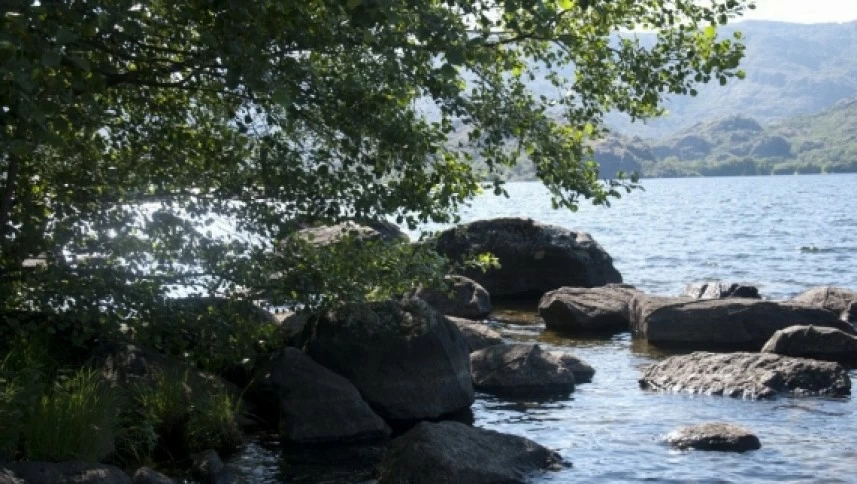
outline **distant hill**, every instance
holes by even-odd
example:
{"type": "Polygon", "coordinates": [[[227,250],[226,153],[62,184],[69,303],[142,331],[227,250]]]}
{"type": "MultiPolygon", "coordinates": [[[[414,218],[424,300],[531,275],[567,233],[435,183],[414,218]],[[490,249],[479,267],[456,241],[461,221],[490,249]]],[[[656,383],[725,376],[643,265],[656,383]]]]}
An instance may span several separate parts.
{"type": "Polygon", "coordinates": [[[745,35],[746,55],[741,65],[748,75],[744,81],[732,81],[724,87],[715,84],[702,86],[697,97],[681,96],[672,98],[665,103],[669,113],[666,117],[650,121],[646,124],[632,123],[618,115],[610,115],[606,123],[617,132],[649,138],[663,138],[671,136],[703,120],[736,115],[747,116],[765,124],[795,115],[815,113],[832,106],[840,100],[857,96],[857,22],[838,24],[800,24],[760,21],[745,21],[723,28],[724,36],[738,29],[745,35]]]}
{"type": "MultiPolygon", "coordinates": [[[[626,153],[623,163],[624,167],[639,166],[639,172],[646,176],[698,176],[857,172],[857,99],[839,101],[834,107],[817,114],[794,117],[766,126],[747,116],[731,116],[699,123],[666,139],[647,142],[641,139],[613,136],[608,143],[611,152],[626,153]]],[[[612,156],[606,156],[596,147],[595,160],[604,163],[601,176],[608,176],[616,167],[612,156]]]]}

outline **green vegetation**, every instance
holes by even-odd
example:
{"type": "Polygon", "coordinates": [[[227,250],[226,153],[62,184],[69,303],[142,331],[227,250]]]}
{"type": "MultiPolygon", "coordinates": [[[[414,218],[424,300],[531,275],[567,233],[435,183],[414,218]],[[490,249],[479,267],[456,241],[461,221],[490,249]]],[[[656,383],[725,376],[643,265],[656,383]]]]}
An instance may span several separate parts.
{"type": "Polygon", "coordinates": [[[486,188],[502,195],[500,175],[529,159],[533,174],[550,189],[555,206],[574,209],[583,198],[602,205],[637,185],[632,181],[599,182],[597,165],[589,162],[591,143],[603,130],[604,113],[618,110],[637,120],[658,115],[664,96],[692,93],[698,83],[744,77],[737,67],[743,53],[740,35],[718,36],[718,28],[745,11],[745,0],[715,0],[704,5],[680,0],[556,1],[510,0],[501,3],[441,0],[188,1],[41,2],[10,0],[0,6],[0,341],[3,351],[1,418],[19,427],[3,436],[2,452],[21,458],[101,458],[117,449],[109,458],[138,460],[157,451],[179,431],[184,448],[235,444],[238,401],[233,394],[183,400],[173,377],[134,394],[105,386],[84,366],[95,344],[120,339],[145,344],[204,369],[219,371],[278,344],[272,329],[248,314],[252,301],[317,307],[388,297],[441,275],[449,266],[424,245],[368,243],[353,237],[327,246],[301,239],[298,228],[351,220],[408,224],[455,221],[458,207],[486,188]],[[171,300],[177,290],[224,300],[202,313],[171,300]],[[657,28],[657,40],[645,43],[632,37],[613,43],[614,31],[657,28]],[[535,94],[527,86],[537,75],[552,86],[554,95],[535,94]],[[18,353],[18,346],[51,355],[52,362],[18,353]],[[460,143],[450,140],[457,125],[467,125],[460,143]]]}

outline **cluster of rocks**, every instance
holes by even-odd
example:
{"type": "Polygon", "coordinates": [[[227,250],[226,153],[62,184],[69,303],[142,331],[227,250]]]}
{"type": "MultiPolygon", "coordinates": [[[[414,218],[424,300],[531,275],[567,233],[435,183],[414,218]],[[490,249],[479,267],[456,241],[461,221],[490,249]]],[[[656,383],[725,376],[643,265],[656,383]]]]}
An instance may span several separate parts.
{"type": "MultiPolygon", "coordinates": [[[[762,300],[755,286],[714,282],[691,284],[680,297],[651,296],[623,283],[609,256],[588,234],[545,225],[526,219],[508,219],[474,222],[445,231],[434,242],[438,251],[456,261],[483,252],[493,252],[501,266],[484,272],[469,270],[448,279],[444,287],[424,287],[398,300],[347,306],[322,314],[282,314],[275,318],[290,348],[257,360],[252,377],[239,382],[255,405],[253,412],[276,425],[284,445],[340,445],[383,441],[387,449],[378,464],[380,483],[522,482],[530,472],[567,466],[559,455],[531,441],[446,420],[450,416],[469,409],[479,391],[510,398],[564,397],[594,377],[595,369],[569,353],[532,344],[507,344],[484,318],[492,311],[492,299],[540,298],[537,308],[548,329],[568,334],[613,334],[627,331],[653,345],[700,352],[670,357],[646,369],[639,384],[646,389],[714,394],[755,399],[779,395],[847,395],[851,382],[839,362],[857,361],[857,339],[853,325],[857,293],[833,288],[814,289],[786,302],[762,300]]],[[[107,377],[118,384],[149,379],[157,372],[178,364],[145,349],[116,345],[103,348],[98,355],[107,377]]],[[[758,439],[740,428],[718,423],[680,430],[664,439],[679,448],[745,451],[760,447],[758,439]]],[[[30,463],[0,466],[0,484],[26,482],[32,472],[54,472],[46,482],[128,482],[128,476],[114,481],[78,477],[86,473],[111,474],[110,466],[71,465],[46,471],[30,463]]],[[[387,226],[374,228],[348,226],[309,229],[306,238],[314,243],[330,243],[345,234],[399,244],[404,236],[387,226]]],[[[237,392],[239,388],[217,377],[179,366],[189,376],[189,392],[213,386],[237,392]]],[[[231,473],[209,454],[200,468],[218,468],[200,478],[207,482],[229,482],[231,473]]],[[[133,475],[134,483],[173,481],[144,468],[133,475]]]]}

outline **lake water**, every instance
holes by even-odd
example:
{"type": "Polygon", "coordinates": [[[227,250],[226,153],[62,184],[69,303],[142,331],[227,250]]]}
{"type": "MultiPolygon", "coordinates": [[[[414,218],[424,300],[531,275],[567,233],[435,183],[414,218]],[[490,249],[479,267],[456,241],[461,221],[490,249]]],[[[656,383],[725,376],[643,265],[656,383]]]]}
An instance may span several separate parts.
{"type": "MultiPolygon", "coordinates": [[[[597,368],[593,383],[580,385],[570,399],[547,401],[512,401],[480,394],[473,408],[476,426],[525,436],[560,452],[574,467],[535,478],[533,482],[857,482],[854,471],[857,460],[857,399],[781,398],[770,401],[748,401],[719,397],[664,394],[642,391],[637,384],[642,368],[665,356],[626,334],[603,340],[578,340],[546,332],[531,307],[499,312],[490,322],[510,340],[531,341],[573,353],[597,368]],[[762,450],[742,454],[672,451],[660,439],[676,427],[707,421],[729,421],[748,427],[761,438],[762,450]]],[[[649,293],[676,294],[690,281],[712,278],[755,283],[766,298],[783,299],[815,285],[857,286],[857,175],[805,176],[644,180],[645,191],[627,195],[609,208],[584,206],[576,213],[551,210],[546,190],[534,182],[509,185],[510,199],[483,196],[462,212],[464,221],[505,216],[531,217],[546,223],[587,231],[611,254],[625,281],[649,293]]],[[[277,447],[253,443],[232,460],[251,482],[361,482],[368,476],[319,464],[313,471],[300,467],[277,447]]],[[[850,374],[857,383],[857,371],[850,374]]]]}

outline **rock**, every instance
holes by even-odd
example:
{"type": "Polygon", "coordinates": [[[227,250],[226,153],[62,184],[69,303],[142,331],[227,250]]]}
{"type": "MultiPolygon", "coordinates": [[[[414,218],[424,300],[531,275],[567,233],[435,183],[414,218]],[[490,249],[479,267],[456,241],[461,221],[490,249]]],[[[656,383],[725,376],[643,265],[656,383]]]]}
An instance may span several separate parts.
{"type": "Polygon", "coordinates": [[[543,318],[548,329],[568,333],[616,333],[630,330],[630,304],[635,295],[641,294],[631,286],[611,284],[607,286],[594,288],[579,288],[565,287],[546,293],[539,302],[539,313],[543,318]]]}
{"type": "Polygon", "coordinates": [[[133,475],[132,484],[178,484],[178,481],[175,480],[148,467],[140,467],[133,475]]]}
{"type": "Polygon", "coordinates": [[[391,420],[409,420],[434,418],[469,407],[475,399],[470,374],[468,344],[456,326],[420,299],[410,298],[402,300],[348,306],[328,313],[311,322],[304,334],[304,349],[315,361],[343,376],[355,385],[363,397],[381,417],[391,420]]]}
{"type": "Polygon", "coordinates": [[[196,401],[203,399],[212,394],[227,392],[237,396],[241,395],[241,390],[220,377],[199,370],[183,362],[169,358],[149,349],[130,344],[116,343],[107,343],[98,347],[93,353],[92,359],[96,367],[100,367],[105,380],[112,385],[127,386],[134,384],[156,385],[161,378],[175,377],[183,380],[189,400],[196,401]]]}
{"type": "Polygon", "coordinates": [[[476,269],[468,269],[463,274],[484,286],[494,300],[514,298],[523,299],[536,299],[546,292],[563,286],[590,287],[622,282],[621,274],[614,268],[611,256],[586,232],[574,232],[560,227],[541,224],[530,219],[512,218],[500,218],[473,222],[455,227],[441,233],[436,242],[437,251],[453,260],[460,261],[469,255],[490,252],[498,258],[501,267],[489,269],[486,273],[476,269]]]}
{"type": "Polygon", "coordinates": [[[562,394],[573,392],[576,382],[589,382],[594,374],[594,369],[586,363],[567,353],[559,351],[543,351],[539,345],[523,344],[510,344],[489,347],[470,354],[474,387],[480,390],[501,395],[520,396],[562,394]]]}
{"type": "Polygon", "coordinates": [[[481,319],[487,316],[491,311],[492,307],[489,293],[480,284],[464,276],[450,276],[448,279],[451,284],[451,288],[421,288],[415,293],[415,297],[422,299],[442,314],[469,319],[481,319]],[[451,289],[452,293],[447,292],[451,289]]]}
{"type": "Polygon", "coordinates": [[[298,231],[298,236],[314,245],[321,246],[329,245],[350,236],[357,240],[364,240],[390,242],[408,242],[410,238],[395,225],[375,222],[371,226],[348,221],[330,226],[321,226],[305,228],[298,231]]]}
{"type": "Polygon", "coordinates": [[[842,319],[852,322],[857,322],[857,306],[854,305],[857,300],[857,291],[835,287],[825,286],[812,288],[794,297],[793,301],[798,303],[821,307],[832,311],[841,316],[842,319]]]}
{"type": "Polygon", "coordinates": [[[18,462],[12,463],[0,464],[0,482],[6,484],[131,484],[131,480],[125,472],[114,466],[99,463],[69,462],[54,463],[46,462],[18,462]]]}
{"type": "Polygon", "coordinates": [[[767,353],[774,353],[782,355],[851,363],[857,361],[857,337],[834,328],[807,326],[793,326],[776,332],[760,351],[767,353]]]}
{"type": "Polygon", "coordinates": [[[302,334],[307,322],[314,316],[312,313],[304,312],[297,312],[287,311],[275,315],[281,330],[282,337],[287,345],[292,346],[299,344],[302,334]]]}
{"type": "Polygon", "coordinates": [[[198,478],[204,478],[210,475],[217,474],[226,467],[215,450],[209,449],[191,455],[191,470],[193,475],[198,478]]]}
{"type": "Polygon", "coordinates": [[[383,438],[390,435],[390,429],[382,419],[374,413],[354,386],[346,379],[321,366],[297,349],[287,347],[275,361],[271,374],[271,382],[275,388],[281,413],[280,426],[280,435],[285,443],[339,443],[383,438]]]}
{"type": "Polygon", "coordinates": [[[641,387],[654,390],[719,395],[749,399],[761,399],[774,397],[778,394],[790,394],[798,396],[811,396],[815,395],[842,396],[850,394],[851,382],[844,368],[836,363],[762,353],[718,353],[697,352],[690,354],[670,357],[647,368],[640,382],[641,387]]]}
{"type": "Polygon", "coordinates": [[[457,327],[466,341],[471,353],[487,347],[504,343],[501,335],[483,323],[466,319],[448,316],[447,318],[457,327]]]}
{"type": "Polygon", "coordinates": [[[422,422],[400,437],[394,440],[381,465],[379,484],[443,484],[522,483],[527,481],[534,472],[547,469],[556,470],[562,465],[562,459],[558,454],[526,438],[472,427],[456,422],[447,421],[438,423],[422,422]]]}
{"type": "Polygon", "coordinates": [[[652,345],[712,350],[717,349],[736,349],[758,351],[776,331],[795,325],[808,324],[836,328],[853,334],[854,330],[849,324],[838,319],[836,315],[824,309],[790,302],[776,302],[753,299],[732,298],[704,300],[638,295],[632,300],[631,307],[632,330],[637,337],[642,337],[652,345]]]}
{"type": "Polygon", "coordinates": [[[681,295],[683,297],[689,297],[695,299],[743,298],[760,299],[758,288],[751,285],[739,283],[727,283],[719,281],[706,281],[702,282],[691,283],[686,286],[681,295]]]}
{"type": "Polygon", "coordinates": [[[671,445],[680,449],[691,449],[717,451],[744,452],[761,448],[761,444],[757,436],[746,429],[736,425],[728,423],[715,422],[685,427],[672,432],[666,436],[665,441],[671,445]]]}

